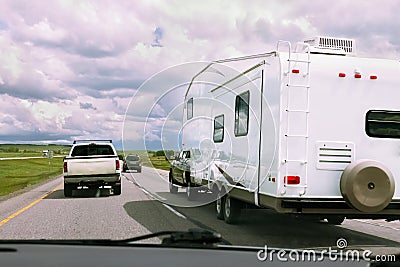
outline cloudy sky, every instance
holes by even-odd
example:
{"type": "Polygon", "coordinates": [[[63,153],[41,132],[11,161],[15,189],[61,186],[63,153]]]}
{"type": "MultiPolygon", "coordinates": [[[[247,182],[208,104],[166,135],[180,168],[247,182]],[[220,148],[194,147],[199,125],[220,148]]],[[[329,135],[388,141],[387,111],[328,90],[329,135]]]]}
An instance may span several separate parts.
{"type": "MultiPolygon", "coordinates": [[[[59,143],[70,143],[73,139],[94,138],[112,138],[117,144],[121,142],[124,117],[128,106],[141,84],[150,77],[166,68],[187,62],[202,61],[266,52],[274,49],[277,40],[299,41],[317,35],[356,38],[358,54],[362,56],[392,58],[400,58],[400,1],[347,1],[343,0],[329,1],[243,1],[228,0],[192,1],[143,1],[69,0],[33,1],[1,0],[0,8],[0,143],[42,142],[59,143]]],[[[146,126],[150,131],[145,137],[152,141],[162,137],[156,128],[164,121],[153,119],[146,126]]],[[[133,136],[139,142],[143,140],[144,114],[139,114],[132,120],[137,120],[133,136]]],[[[165,97],[152,111],[162,117],[164,106],[171,105],[172,97],[165,97]]],[[[149,87],[143,94],[144,102],[157,96],[149,87]]]]}

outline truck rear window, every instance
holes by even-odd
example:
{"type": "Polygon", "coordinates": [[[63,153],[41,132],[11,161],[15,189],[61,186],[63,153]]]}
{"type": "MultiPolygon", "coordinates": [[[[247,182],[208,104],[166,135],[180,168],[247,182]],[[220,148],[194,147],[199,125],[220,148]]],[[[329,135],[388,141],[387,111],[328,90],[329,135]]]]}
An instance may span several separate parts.
{"type": "Polygon", "coordinates": [[[366,131],[367,135],[371,137],[388,138],[400,138],[400,111],[391,111],[375,110],[371,110],[367,112],[366,119],[366,131]]]}
{"type": "Polygon", "coordinates": [[[75,146],[75,147],[70,155],[74,157],[79,156],[88,156],[107,155],[114,155],[114,151],[110,145],[103,145],[91,144],[89,145],[85,145],[75,146]]]}

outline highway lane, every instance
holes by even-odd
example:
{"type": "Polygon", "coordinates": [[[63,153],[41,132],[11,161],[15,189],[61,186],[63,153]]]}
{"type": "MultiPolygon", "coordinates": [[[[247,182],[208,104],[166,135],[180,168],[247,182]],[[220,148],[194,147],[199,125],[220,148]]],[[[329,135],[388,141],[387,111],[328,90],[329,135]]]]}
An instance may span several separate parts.
{"type": "Polygon", "coordinates": [[[395,241],[400,242],[400,227],[399,222],[392,222],[361,220],[346,220],[342,226],[333,226],[322,223],[311,222],[288,216],[275,214],[267,210],[252,209],[244,211],[242,218],[237,225],[228,225],[215,218],[213,203],[193,208],[189,208],[167,205],[161,201],[165,201],[183,204],[188,203],[184,192],[181,188],[178,194],[172,195],[168,193],[167,173],[163,171],[156,172],[152,169],[144,167],[142,173],[125,173],[123,180],[121,196],[114,196],[110,189],[94,190],[76,190],[72,198],[63,197],[62,178],[55,179],[28,192],[0,202],[0,239],[87,239],[121,239],[164,230],[184,230],[195,227],[205,227],[219,232],[233,244],[284,247],[300,247],[335,246],[337,238],[346,238],[349,245],[400,245],[395,241]],[[11,216],[38,199],[36,203],[4,223],[11,216]]]}
{"type": "Polygon", "coordinates": [[[168,193],[168,172],[160,170],[148,169],[146,175],[133,173],[126,174],[128,179],[133,180],[155,199],[172,204],[173,208],[187,219],[200,227],[208,228],[220,232],[223,236],[234,244],[249,245],[257,245],[262,246],[266,244],[270,246],[283,247],[299,247],[322,246],[333,246],[338,238],[344,238],[348,240],[349,245],[366,245],[391,244],[400,246],[400,221],[388,222],[381,220],[347,220],[340,226],[333,226],[323,222],[315,222],[291,216],[277,214],[272,211],[264,209],[253,209],[243,210],[241,218],[236,225],[229,225],[222,221],[216,219],[215,212],[215,207],[213,203],[204,205],[207,201],[198,200],[196,201],[188,201],[186,197],[184,188],[180,188],[178,194],[174,195],[168,193]],[[188,206],[199,206],[195,208],[188,208],[188,206]]]}

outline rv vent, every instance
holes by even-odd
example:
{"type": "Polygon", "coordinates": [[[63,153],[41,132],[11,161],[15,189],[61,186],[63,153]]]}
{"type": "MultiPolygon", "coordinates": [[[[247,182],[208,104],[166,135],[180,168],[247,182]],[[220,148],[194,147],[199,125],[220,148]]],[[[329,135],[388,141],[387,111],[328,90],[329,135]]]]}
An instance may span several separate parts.
{"type": "Polygon", "coordinates": [[[333,54],[340,55],[355,55],[355,39],[338,38],[328,37],[323,37],[319,36],[312,39],[306,40],[304,42],[310,45],[310,52],[313,53],[333,54]]]}
{"type": "Polygon", "coordinates": [[[353,162],[354,156],[354,143],[330,142],[317,142],[317,169],[332,170],[344,170],[349,163],[353,162]]]}

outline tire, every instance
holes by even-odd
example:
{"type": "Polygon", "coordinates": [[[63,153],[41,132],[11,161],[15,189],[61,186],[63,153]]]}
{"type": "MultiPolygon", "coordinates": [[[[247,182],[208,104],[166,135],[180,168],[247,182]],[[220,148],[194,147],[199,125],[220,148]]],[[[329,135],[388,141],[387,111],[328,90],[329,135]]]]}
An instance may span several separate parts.
{"type": "Polygon", "coordinates": [[[326,217],[328,224],[333,225],[338,225],[342,224],[345,219],[345,217],[343,216],[331,216],[327,218],[326,217]]]}
{"type": "Polygon", "coordinates": [[[224,210],[225,199],[224,192],[218,191],[217,193],[217,197],[215,202],[216,214],[217,219],[222,220],[224,219],[224,213],[223,208],[224,210]]]}
{"type": "Polygon", "coordinates": [[[196,200],[197,196],[197,188],[193,188],[190,182],[187,184],[186,191],[187,198],[189,201],[193,201],[196,200]]]}
{"type": "Polygon", "coordinates": [[[121,193],[121,184],[120,183],[113,186],[112,187],[114,195],[120,195],[121,193]]]}
{"type": "Polygon", "coordinates": [[[141,173],[142,169],[140,168],[136,171],[139,173],[141,173]]]}
{"type": "Polygon", "coordinates": [[[223,208],[224,219],[226,223],[231,224],[235,224],[240,216],[241,210],[241,204],[239,200],[234,199],[229,196],[229,194],[226,194],[224,198],[225,198],[223,208]]]}
{"type": "Polygon", "coordinates": [[[72,193],[74,188],[74,186],[75,185],[71,184],[64,183],[64,196],[67,197],[72,197],[72,193]]]}
{"type": "Polygon", "coordinates": [[[178,190],[178,186],[177,188],[173,183],[173,180],[171,171],[170,169],[169,176],[169,192],[172,194],[177,194],[178,190]]]}

